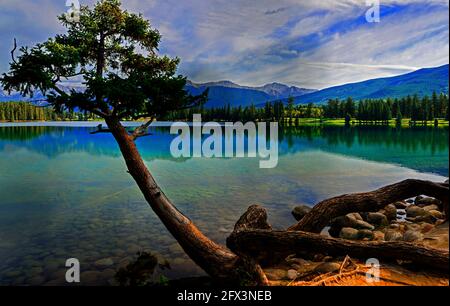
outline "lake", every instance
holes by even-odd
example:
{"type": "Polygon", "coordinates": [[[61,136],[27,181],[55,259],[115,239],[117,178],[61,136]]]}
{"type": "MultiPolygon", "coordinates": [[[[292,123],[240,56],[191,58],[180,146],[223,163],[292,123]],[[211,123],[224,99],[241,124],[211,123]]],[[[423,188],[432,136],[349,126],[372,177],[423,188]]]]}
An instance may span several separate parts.
{"type": "MultiPolygon", "coordinates": [[[[84,283],[98,285],[111,284],[115,269],[133,258],[137,251],[151,251],[170,261],[171,269],[163,272],[170,279],[205,275],[186,256],[146,203],[126,169],[115,141],[110,134],[89,134],[97,123],[68,123],[0,124],[0,284],[36,285],[47,284],[64,284],[65,262],[68,258],[79,258],[84,283]]],[[[344,193],[367,191],[408,178],[444,181],[449,173],[449,139],[448,128],[409,128],[399,129],[387,127],[315,127],[285,128],[279,132],[279,165],[272,169],[259,169],[259,158],[194,158],[174,159],[169,152],[170,142],[176,136],[170,134],[168,127],[150,127],[153,135],[136,140],[142,156],[164,191],[180,210],[193,220],[210,238],[223,244],[238,219],[250,204],[259,203],[268,209],[269,221],[276,229],[282,229],[296,223],[290,212],[296,204],[313,205],[321,200],[344,193]]]]}

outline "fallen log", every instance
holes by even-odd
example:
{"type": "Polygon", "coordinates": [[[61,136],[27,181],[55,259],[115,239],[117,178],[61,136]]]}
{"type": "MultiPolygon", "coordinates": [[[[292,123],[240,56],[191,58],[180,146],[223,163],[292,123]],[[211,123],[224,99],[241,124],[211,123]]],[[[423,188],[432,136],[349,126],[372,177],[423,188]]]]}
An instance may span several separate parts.
{"type": "Polygon", "coordinates": [[[445,271],[449,271],[449,252],[426,247],[406,242],[395,242],[353,241],[337,238],[331,238],[315,233],[311,233],[299,231],[276,231],[257,229],[243,230],[233,232],[227,239],[227,246],[234,252],[240,254],[246,254],[253,258],[257,258],[262,261],[266,259],[272,260],[274,254],[279,258],[284,258],[292,254],[319,253],[334,256],[343,256],[347,255],[364,260],[371,258],[375,258],[379,260],[382,265],[382,260],[395,262],[397,260],[411,262],[419,266],[427,267],[445,271]]]}
{"type": "Polygon", "coordinates": [[[439,199],[442,203],[442,208],[445,214],[446,220],[448,220],[449,186],[448,183],[438,183],[427,181],[412,179],[408,179],[401,182],[386,186],[371,192],[347,194],[327,199],[319,203],[296,224],[287,229],[290,231],[301,231],[319,233],[333,218],[354,212],[376,211],[391,203],[420,195],[427,195],[439,199]]]}

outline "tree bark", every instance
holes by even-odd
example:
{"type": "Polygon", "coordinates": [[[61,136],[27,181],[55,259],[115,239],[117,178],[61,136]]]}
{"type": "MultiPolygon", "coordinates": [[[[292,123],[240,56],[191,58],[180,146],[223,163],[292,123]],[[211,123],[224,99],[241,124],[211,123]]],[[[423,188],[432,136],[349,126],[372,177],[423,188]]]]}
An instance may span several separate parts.
{"type": "Polygon", "coordinates": [[[297,231],[276,231],[253,229],[233,232],[227,240],[227,246],[236,253],[245,254],[253,258],[257,258],[261,261],[272,261],[274,252],[278,259],[283,259],[292,254],[312,254],[319,253],[337,256],[343,256],[347,255],[364,260],[371,258],[377,258],[382,264],[381,260],[393,261],[398,260],[409,261],[417,265],[441,270],[448,271],[449,267],[449,252],[430,248],[405,242],[377,242],[351,241],[343,239],[325,237],[319,234],[297,231]]]}
{"type": "Polygon", "coordinates": [[[362,193],[348,194],[339,196],[325,200],[319,203],[296,224],[287,229],[291,231],[320,232],[333,218],[354,212],[372,211],[376,211],[391,203],[419,195],[427,195],[439,199],[442,203],[446,218],[448,220],[449,187],[448,183],[435,183],[430,181],[426,181],[413,179],[408,179],[401,182],[386,186],[374,191],[362,193]]]}
{"type": "Polygon", "coordinates": [[[213,278],[220,281],[254,285],[262,285],[267,284],[267,279],[259,266],[247,258],[241,258],[225,247],[215,243],[205,236],[195,225],[192,221],[181,213],[171,202],[161,190],[143,161],[133,140],[117,118],[111,117],[107,117],[105,120],[111,132],[118,144],[130,174],[134,179],[150,206],[177,241],[189,257],[199,266],[213,278]]]}

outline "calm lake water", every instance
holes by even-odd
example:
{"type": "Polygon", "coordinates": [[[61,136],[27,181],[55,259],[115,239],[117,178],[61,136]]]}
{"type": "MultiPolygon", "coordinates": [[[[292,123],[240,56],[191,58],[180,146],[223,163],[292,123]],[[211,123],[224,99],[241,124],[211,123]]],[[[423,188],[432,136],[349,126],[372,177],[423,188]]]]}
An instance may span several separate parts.
{"type": "MultiPolygon", "coordinates": [[[[115,269],[132,259],[136,252],[144,250],[159,254],[170,262],[171,269],[163,272],[169,279],[204,275],[185,255],[174,239],[170,236],[144,200],[126,169],[116,143],[110,134],[90,135],[93,123],[62,123],[56,124],[0,125],[0,284],[64,284],[65,260],[74,257],[80,260],[83,284],[111,284],[115,269]]],[[[152,127],[152,136],[141,138],[137,142],[144,159],[165,192],[181,210],[188,216],[212,239],[224,243],[234,224],[249,205],[259,203],[268,209],[270,223],[276,228],[285,228],[295,222],[290,212],[295,205],[303,203],[311,206],[323,199],[345,193],[369,190],[408,178],[416,178],[443,181],[448,177],[449,167],[448,128],[429,128],[399,129],[384,127],[345,128],[341,127],[306,127],[286,129],[279,134],[279,163],[275,169],[259,169],[259,158],[206,158],[174,159],[169,152],[170,141],[176,136],[169,134],[168,128],[152,127]]]]}

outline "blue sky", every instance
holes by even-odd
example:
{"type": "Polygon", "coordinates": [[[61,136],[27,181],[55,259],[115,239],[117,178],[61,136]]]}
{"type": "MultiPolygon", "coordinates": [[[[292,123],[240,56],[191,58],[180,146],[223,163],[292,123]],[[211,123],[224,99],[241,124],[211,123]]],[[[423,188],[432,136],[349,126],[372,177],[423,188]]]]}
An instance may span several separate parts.
{"type": "MultiPolygon", "coordinates": [[[[365,0],[142,0],[122,0],[123,6],[131,11],[142,12],[163,35],[160,51],[165,54],[182,58],[179,72],[196,82],[214,81],[227,79],[243,85],[255,86],[275,81],[308,88],[321,88],[378,77],[401,74],[425,67],[431,67],[449,63],[449,0],[381,0],[381,19],[379,23],[368,23],[364,17],[368,7],[365,0]]],[[[0,72],[6,71],[8,65],[13,38],[17,38],[19,45],[32,45],[64,30],[55,18],[67,9],[65,0],[0,0],[0,72]]],[[[81,5],[92,5],[93,0],[80,0],[81,5]]]]}

